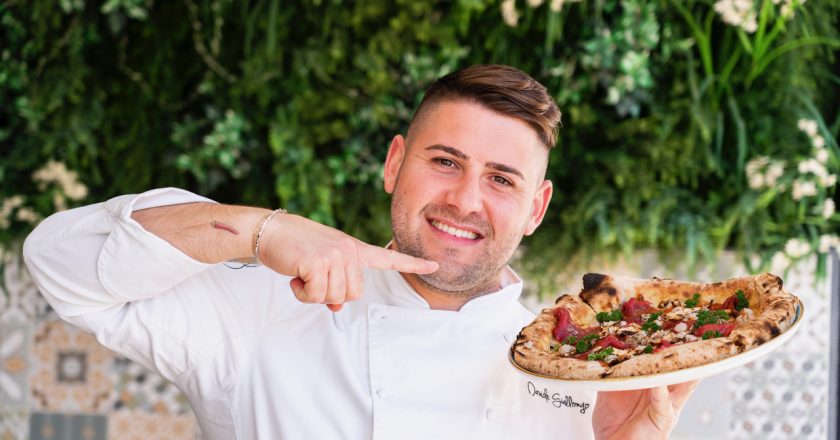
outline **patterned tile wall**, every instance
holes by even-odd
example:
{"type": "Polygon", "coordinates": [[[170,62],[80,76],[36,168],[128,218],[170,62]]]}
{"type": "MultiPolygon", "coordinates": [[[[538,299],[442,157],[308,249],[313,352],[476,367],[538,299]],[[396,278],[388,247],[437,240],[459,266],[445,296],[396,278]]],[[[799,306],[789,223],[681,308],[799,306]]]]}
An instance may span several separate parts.
{"type": "Polygon", "coordinates": [[[15,259],[6,257],[4,261],[5,294],[0,293],[0,440],[113,440],[138,439],[194,440],[200,434],[188,403],[175,386],[136,364],[104,348],[91,336],[61,321],[42,298],[26,272],[15,259]]]}

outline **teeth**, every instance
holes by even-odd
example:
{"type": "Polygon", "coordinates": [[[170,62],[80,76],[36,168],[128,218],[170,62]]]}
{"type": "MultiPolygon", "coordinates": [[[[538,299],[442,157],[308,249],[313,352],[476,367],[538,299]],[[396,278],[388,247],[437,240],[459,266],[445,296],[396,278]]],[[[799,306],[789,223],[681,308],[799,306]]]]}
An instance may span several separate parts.
{"type": "Polygon", "coordinates": [[[431,221],[432,225],[436,228],[449,234],[458,237],[473,240],[477,239],[478,235],[472,232],[458,229],[442,223],[437,221],[431,221]]]}

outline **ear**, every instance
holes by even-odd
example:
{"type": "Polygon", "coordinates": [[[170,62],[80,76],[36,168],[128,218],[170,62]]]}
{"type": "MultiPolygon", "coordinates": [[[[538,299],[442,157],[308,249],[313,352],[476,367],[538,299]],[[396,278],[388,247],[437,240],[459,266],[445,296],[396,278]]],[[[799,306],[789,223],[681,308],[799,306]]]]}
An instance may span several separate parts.
{"type": "Polygon", "coordinates": [[[536,192],[532,201],[532,210],[527,224],[525,230],[525,235],[531,235],[541,223],[547,210],[553,191],[553,186],[550,180],[544,180],[536,192]]]}
{"type": "Polygon", "coordinates": [[[384,188],[387,193],[392,194],[395,188],[396,182],[406,151],[405,138],[401,135],[396,135],[391,142],[385,163],[383,175],[384,184],[384,188]]]}

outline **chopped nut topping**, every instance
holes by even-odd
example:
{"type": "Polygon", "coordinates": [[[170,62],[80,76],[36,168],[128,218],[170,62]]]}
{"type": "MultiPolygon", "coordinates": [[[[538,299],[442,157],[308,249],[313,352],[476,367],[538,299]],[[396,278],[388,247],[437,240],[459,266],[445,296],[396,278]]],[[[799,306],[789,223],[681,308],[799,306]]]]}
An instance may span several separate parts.
{"type": "Polygon", "coordinates": [[[743,323],[745,323],[753,319],[754,314],[752,310],[748,308],[745,308],[740,311],[738,316],[736,318],[736,322],[743,323]]]}
{"type": "Polygon", "coordinates": [[[573,345],[563,344],[560,348],[559,353],[564,356],[570,354],[576,351],[576,349],[573,345]]]}
{"type": "Polygon", "coordinates": [[[662,309],[674,307],[679,307],[682,305],[679,299],[668,299],[664,300],[659,303],[658,308],[662,309]]]}

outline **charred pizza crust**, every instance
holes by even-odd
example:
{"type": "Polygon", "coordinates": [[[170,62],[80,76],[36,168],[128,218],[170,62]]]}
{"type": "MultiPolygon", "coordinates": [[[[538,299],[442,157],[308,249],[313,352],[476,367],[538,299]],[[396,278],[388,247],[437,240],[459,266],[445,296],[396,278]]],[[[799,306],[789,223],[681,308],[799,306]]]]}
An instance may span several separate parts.
{"type": "Polygon", "coordinates": [[[544,309],[533,322],[522,330],[511,348],[511,356],[519,366],[535,373],[553,377],[575,380],[628,377],[668,372],[701,365],[724,359],[763,344],[788,329],[795,321],[799,299],[784,290],[782,280],[773,274],[765,273],[759,275],[736,278],[709,284],[660,279],[638,279],[597,274],[586,274],[583,279],[583,288],[578,296],[564,295],[557,299],[554,307],[544,309]],[[752,318],[734,328],[729,336],[671,346],[655,353],[639,354],[610,367],[601,362],[575,359],[551,351],[552,332],[557,322],[554,311],[558,307],[569,309],[572,320],[578,325],[588,327],[597,324],[595,313],[617,309],[630,299],[642,297],[657,306],[675,298],[683,302],[697,293],[706,301],[723,302],[737,290],[744,292],[753,313],[752,318]]]}

